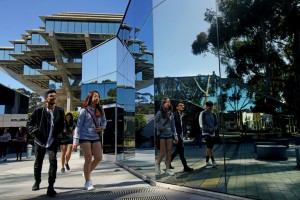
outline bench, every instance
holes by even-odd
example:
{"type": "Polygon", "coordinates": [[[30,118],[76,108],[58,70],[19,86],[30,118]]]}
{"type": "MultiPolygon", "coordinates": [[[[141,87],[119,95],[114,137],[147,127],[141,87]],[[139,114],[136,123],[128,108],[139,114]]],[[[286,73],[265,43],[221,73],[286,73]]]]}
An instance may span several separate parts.
{"type": "Polygon", "coordinates": [[[278,144],[276,145],[283,145],[287,147],[288,149],[289,147],[289,139],[285,138],[275,138],[277,139],[272,139],[268,141],[275,142],[278,144]]]}
{"type": "Polygon", "coordinates": [[[297,167],[300,167],[300,147],[296,147],[295,149],[296,157],[297,167]]]}
{"type": "Polygon", "coordinates": [[[256,159],[277,160],[287,160],[287,147],[283,145],[257,145],[257,155],[256,159]]]}
{"type": "Polygon", "coordinates": [[[262,141],[260,142],[255,142],[254,145],[254,151],[256,154],[257,150],[257,145],[277,145],[277,143],[276,142],[272,142],[262,141]]]}

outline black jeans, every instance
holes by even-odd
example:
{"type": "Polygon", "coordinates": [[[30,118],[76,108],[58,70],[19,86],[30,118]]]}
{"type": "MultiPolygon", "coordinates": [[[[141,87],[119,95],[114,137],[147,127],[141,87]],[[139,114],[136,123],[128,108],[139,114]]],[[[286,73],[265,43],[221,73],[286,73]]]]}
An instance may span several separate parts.
{"type": "Polygon", "coordinates": [[[46,148],[39,145],[35,143],[35,154],[34,173],[34,177],[36,182],[40,183],[41,181],[41,173],[44,159],[46,151],[48,152],[49,162],[50,164],[48,174],[48,184],[53,186],[54,182],[55,183],[57,167],[57,157],[58,145],[54,140],[50,147],[46,148]]]}
{"type": "Polygon", "coordinates": [[[186,159],[184,155],[184,146],[183,141],[179,136],[178,139],[178,143],[176,145],[175,151],[172,153],[171,158],[171,163],[175,157],[179,154],[179,156],[184,167],[187,167],[187,163],[186,159]]]}
{"type": "Polygon", "coordinates": [[[16,153],[16,158],[20,157],[21,160],[22,157],[23,150],[24,142],[17,142],[15,143],[16,153]]]}

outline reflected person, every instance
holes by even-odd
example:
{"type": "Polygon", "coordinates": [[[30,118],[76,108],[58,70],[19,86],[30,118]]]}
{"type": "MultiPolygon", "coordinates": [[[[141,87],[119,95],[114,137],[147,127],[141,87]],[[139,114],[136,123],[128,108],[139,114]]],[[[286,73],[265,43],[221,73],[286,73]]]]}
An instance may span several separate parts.
{"type": "MultiPolygon", "coordinates": [[[[176,106],[176,110],[177,109],[173,114],[174,114],[174,118],[176,130],[178,137],[178,141],[176,145],[175,151],[172,153],[171,158],[171,162],[173,161],[175,157],[179,154],[179,156],[181,160],[185,172],[189,172],[193,170],[193,169],[188,166],[187,163],[184,153],[184,139],[183,139],[187,132],[187,120],[186,115],[184,112],[184,103],[182,102],[178,102],[176,106]]],[[[171,165],[170,163],[170,168],[175,168],[171,165]]]]}

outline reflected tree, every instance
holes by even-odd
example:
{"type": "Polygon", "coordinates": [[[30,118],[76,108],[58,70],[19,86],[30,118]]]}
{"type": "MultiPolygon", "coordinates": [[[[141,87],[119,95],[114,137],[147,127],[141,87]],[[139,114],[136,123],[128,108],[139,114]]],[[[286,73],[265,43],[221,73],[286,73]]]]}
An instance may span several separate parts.
{"type": "Polygon", "coordinates": [[[208,9],[205,14],[205,19],[210,25],[207,33],[203,32],[199,33],[192,45],[192,53],[196,55],[203,55],[207,53],[212,53],[217,55],[218,46],[221,58],[221,63],[226,66],[226,71],[228,78],[233,79],[237,83],[246,84],[248,88],[257,92],[256,99],[256,104],[260,104],[266,113],[275,113],[279,110],[298,116],[298,121],[300,121],[300,97],[299,93],[300,83],[300,7],[299,0],[255,0],[251,1],[245,0],[236,1],[220,0],[218,2],[219,15],[213,10],[208,9]],[[284,101],[290,107],[282,106],[284,101]],[[218,32],[220,38],[217,38],[218,32]]]}

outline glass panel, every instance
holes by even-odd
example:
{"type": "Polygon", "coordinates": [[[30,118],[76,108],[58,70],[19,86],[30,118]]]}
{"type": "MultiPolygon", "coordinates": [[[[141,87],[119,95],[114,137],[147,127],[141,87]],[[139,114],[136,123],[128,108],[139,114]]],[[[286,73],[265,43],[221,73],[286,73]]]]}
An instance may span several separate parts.
{"type": "Polygon", "coordinates": [[[41,35],[37,34],[32,34],[31,37],[32,44],[39,44],[39,36],[41,35]]]}
{"type": "Polygon", "coordinates": [[[103,23],[97,22],[96,23],[96,33],[101,33],[102,31],[102,26],[101,28],[102,24],[103,23]]]}
{"type": "Polygon", "coordinates": [[[66,32],[71,33],[75,33],[75,22],[71,21],[69,21],[68,26],[68,31],[66,32]]]}
{"type": "MultiPolygon", "coordinates": [[[[218,66],[217,46],[210,50],[210,46],[202,49],[205,51],[205,56],[195,56],[200,53],[195,51],[202,48],[197,42],[197,35],[201,32],[207,31],[208,27],[205,14],[208,8],[215,12],[216,5],[214,1],[206,0],[202,1],[194,0],[189,0],[186,4],[176,0],[166,1],[154,0],[153,28],[154,32],[154,56],[155,66],[154,76],[155,104],[155,114],[159,111],[162,105],[161,103],[164,97],[169,97],[173,108],[173,113],[179,137],[179,143],[172,146],[171,152],[173,160],[170,165],[175,168],[170,170],[175,173],[175,178],[171,178],[168,174],[164,173],[163,169],[169,168],[169,163],[165,163],[166,156],[163,156],[158,148],[156,148],[157,162],[163,158],[160,164],[162,175],[157,174],[156,179],[161,182],[183,186],[220,192],[226,192],[226,180],[224,174],[224,154],[222,141],[223,137],[216,130],[213,138],[214,146],[208,148],[213,150],[213,159],[220,165],[212,170],[212,166],[206,166],[206,144],[204,141],[199,124],[199,113],[205,109],[205,101],[211,101],[214,103],[213,112],[217,114],[215,119],[213,114],[211,120],[217,121],[221,106],[218,101],[220,96],[220,91],[218,87],[219,79],[216,73],[219,73],[218,66]],[[194,169],[193,173],[188,173],[188,166],[194,169]],[[181,125],[180,114],[183,111],[182,123],[186,125],[181,125]],[[183,153],[184,148],[184,158],[179,156],[178,152],[183,153]],[[194,43],[199,46],[193,51],[194,43]],[[177,48],[173,48],[175,42],[177,48]],[[184,131],[179,132],[180,128],[184,131]],[[176,105],[181,102],[180,106],[176,105]]],[[[198,35],[200,42],[204,39],[198,35]]],[[[211,154],[208,162],[212,162],[211,154]]],[[[148,59],[152,62],[151,55],[148,59]]],[[[139,31],[139,35],[144,33],[139,31]]]]}
{"type": "Polygon", "coordinates": [[[82,33],[89,32],[89,27],[88,24],[89,26],[88,22],[82,22],[82,33]]]}
{"type": "Polygon", "coordinates": [[[89,28],[89,32],[92,33],[96,33],[96,23],[94,22],[89,22],[89,26],[88,24],[89,28]]]}
{"type": "Polygon", "coordinates": [[[81,33],[82,31],[82,26],[81,28],[82,24],[81,22],[75,22],[75,33],[81,33]]]}
{"type": "Polygon", "coordinates": [[[46,23],[46,32],[49,32],[54,30],[54,21],[51,21],[47,20],[46,23]]]}
{"type": "MultiPolygon", "coordinates": [[[[140,173],[152,178],[154,178],[155,155],[154,146],[154,126],[153,122],[154,110],[153,94],[154,96],[153,79],[153,63],[149,64],[146,59],[140,59],[148,52],[153,53],[153,33],[152,29],[153,25],[152,20],[152,0],[147,0],[145,1],[131,1],[126,13],[123,23],[118,33],[118,36],[124,45],[125,44],[135,59],[135,76],[139,77],[135,83],[135,149],[132,153],[132,155],[123,160],[122,164],[123,164],[136,170],[140,173]]],[[[130,140],[130,137],[125,134],[125,139],[130,140]]],[[[131,79],[136,79],[133,75],[131,79]]],[[[130,155],[129,151],[126,155],[130,155]]]]}
{"type": "Polygon", "coordinates": [[[21,53],[22,49],[22,44],[15,44],[14,47],[14,53],[19,54],[17,53],[21,53]]]}
{"type": "Polygon", "coordinates": [[[110,33],[109,32],[109,28],[108,23],[102,22],[101,25],[102,23],[101,27],[102,27],[101,33],[106,34],[110,33]]]}
{"type": "Polygon", "coordinates": [[[54,24],[54,32],[61,32],[62,22],[60,21],[55,21],[54,24]]]}
{"type": "Polygon", "coordinates": [[[62,21],[61,26],[61,32],[67,33],[68,31],[68,26],[69,22],[65,21],[62,21]]]}

